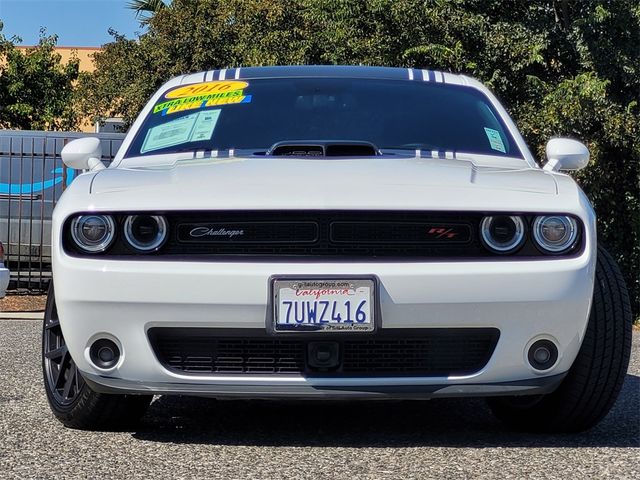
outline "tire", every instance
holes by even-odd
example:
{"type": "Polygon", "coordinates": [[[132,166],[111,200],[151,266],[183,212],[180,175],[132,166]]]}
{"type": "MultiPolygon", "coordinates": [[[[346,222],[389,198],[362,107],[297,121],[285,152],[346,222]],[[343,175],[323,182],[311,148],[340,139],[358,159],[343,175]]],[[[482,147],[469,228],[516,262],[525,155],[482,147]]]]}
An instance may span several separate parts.
{"type": "Polygon", "coordinates": [[[116,395],[99,393],[92,390],[82,377],[68,351],[61,330],[54,297],[53,282],[48,293],[43,326],[42,345],[42,365],[45,390],[49,405],[56,418],[67,427],[84,430],[118,430],[133,427],[144,414],[152,399],[150,395],[116,395]]]}
{"type": "Polygon", "coordinates": [[[626,373],[631,352],[632,318],[630,302],[625,282],[616,263],[604,248],[599,247],[592,305],[588,324],[580,350],[570,370],[558,389],[549,394],[531,397],[497,397],[488,399],[489,405],[496,417],[511,427],[521,430],[544,432],[575,432],[587,430],[602,420],[612,407],[621,389],[626,373]]]}

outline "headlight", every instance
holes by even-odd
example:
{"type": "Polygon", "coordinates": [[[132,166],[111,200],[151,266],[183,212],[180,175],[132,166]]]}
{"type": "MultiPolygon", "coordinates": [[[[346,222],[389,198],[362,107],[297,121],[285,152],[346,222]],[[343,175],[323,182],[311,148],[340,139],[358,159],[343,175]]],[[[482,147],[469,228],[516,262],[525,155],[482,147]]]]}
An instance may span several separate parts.
{"type": "Polygon", "coordinates": [[[508,253],[513,251],[523,244],[525,230],[524,223],[520,217],[516,216],[505,216],[491,216],[483,218],[480,229],[482,239],[486,247],[498,253],[508,253]]]}
{"type": "Polygon", "coordinates": [[[91,253],[97,253],[105,251],[111,244],[115,235],[115,224],[111,216],[105,215],[82,215],[73,219],[71,223],[71,236],[76,245],[82,250],[91,253]]]}
{"type": "Polygon", "coordinates": [[[164,242],[167,236],[168,227],[165,218],[161,216],[149,215],[133,215],[127,217],[125,222],[124,229],[125,238],[130,245],[137,250],[145,252],[149,252],[157,250],[164,242]]]}
{"type": "Polygon", "coordinates": [[[533,225],[533,236],[538,246],[547,251],[553,253],[560,253],[572,247],[577,237],[578,232],[577,223],[573,218],[566,216],[555,215],[553,216],[540,216],[535,218],[533,225]]]}

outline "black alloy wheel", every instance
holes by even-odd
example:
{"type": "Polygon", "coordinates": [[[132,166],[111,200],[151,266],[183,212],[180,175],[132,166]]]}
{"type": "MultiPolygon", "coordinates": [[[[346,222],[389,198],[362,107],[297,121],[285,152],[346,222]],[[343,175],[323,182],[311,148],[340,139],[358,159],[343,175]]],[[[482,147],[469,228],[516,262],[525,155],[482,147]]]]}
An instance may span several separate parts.
{"type": "Polygon", "coordinates": [[[45,310],[43,334],[43,365],[45,377],[49,390],[57,402],[62,406],[66,406],[72,404],[80,393],[85,383],[78,371],[77,367],[68,350],[61,328],[55,302],[45,310]]]}

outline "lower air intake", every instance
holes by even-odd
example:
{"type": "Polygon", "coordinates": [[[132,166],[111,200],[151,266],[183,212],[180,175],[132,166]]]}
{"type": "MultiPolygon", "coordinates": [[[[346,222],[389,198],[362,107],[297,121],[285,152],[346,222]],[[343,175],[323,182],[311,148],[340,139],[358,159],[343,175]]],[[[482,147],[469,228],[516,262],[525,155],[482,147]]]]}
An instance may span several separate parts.
{"type": "Polygon", "coordinates": [[[326,334],[289,335],[269,336],[262,330],[217,329],[201,328],[151,328],[149,332],[149,339],[158,359],[166,368],[180,373],[201,374],[301,374],[309,376],[434,376],[467,375],[481,370],[487,363],[493,353],[499,337],[499,330],[491,328],[420,329],[384,329],[372,335],[326,334]],[[310,367],[308,360],[309,342],[330,342],[338,345],[339,362],[335,368],[324,370],[310,367]]]}

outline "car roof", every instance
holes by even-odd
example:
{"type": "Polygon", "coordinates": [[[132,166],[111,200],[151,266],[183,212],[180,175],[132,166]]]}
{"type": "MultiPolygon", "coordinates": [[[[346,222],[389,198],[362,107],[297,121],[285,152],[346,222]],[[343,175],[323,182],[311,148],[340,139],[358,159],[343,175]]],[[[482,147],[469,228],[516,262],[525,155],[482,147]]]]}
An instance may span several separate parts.
{"type": "Polygon", "coordinates": [[[444,83],[471,86],[470,78],[464,76],[430,69],[366,66],[320,65],[299,65],[297,66],[282,66],[242,67],[204,71],[181,76],[174,80],[174,85],[183,85],[208,81],[242,79],[275,78],[301,78],[305,77],[320,78],[348,78],[417,81],[429,81],[437,83],[444,83]]]}

